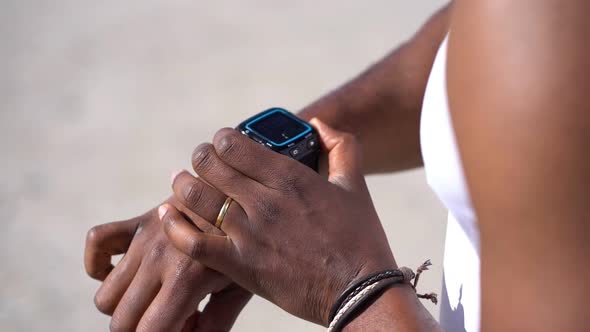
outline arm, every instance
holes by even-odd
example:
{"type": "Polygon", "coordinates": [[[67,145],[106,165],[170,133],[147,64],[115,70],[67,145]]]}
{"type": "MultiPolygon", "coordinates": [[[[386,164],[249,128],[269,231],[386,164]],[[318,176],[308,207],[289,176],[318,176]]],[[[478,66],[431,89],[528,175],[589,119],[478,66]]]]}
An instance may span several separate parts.
{"type": "Polygon", "coordinates": [[[408,286],[398,286],[389,289],[380,296],[380,298],[355,319],[350,322],[343,330],[346,332],[371,330],[372,331],[408,331],[416,332],[420,331],[429,332],[437,332],[442,331],[441,327],[427,310],[420,302],[416,295],[415,291],[408,286]]]}
{"type": "MultiPolygon", "coordinates": [[[[419,121],[423,95],[434,58],[439,46],[447,31],[451,6],[447,6],[431,18],[411,40],[379,62],[358,77],[304,109],[300,114],[301,118],[308,119],[316,117],[337,128],[354,134],[361,141],[364,158],[365,172],[377,172],[401,170],[422,165],[419,143],[419,121]]],[[[435,331],[440,329],[434,319],[418,300],[413,290],[405,285],[388,290],[366,311],[350,323],[346,329],[351,331],[381,328],[388,331],[394,328],[401,331],[435,331]]],[[[188,175],[184,174],[180,179],[175,180],[177,197],[182,197],[181,183],[187,181],[188,175]]],[[[369,265],[366,270],[358,275],[374,272],[375,266],[369,265]]],[[[197,250],[187,249],[187,253],[196,258],[197,250]]],[[[375,258],[388,257],[387,253],[370,256],[375,258]]],[[[177,226],[190,233],[189,226],[177,226]]],[[[193,236],[185,236],[183,240],[190,240],[193,236]]],[[[198,186],[199,181],[193,181],[193,186],[198,186]]],[[[200,169],[199,175],[204,176],[204,171],[200,169]]],[[[337,275],[346,275],[340,270],[337,275]]],[[[233,216],[229,212],[228,220],[233,216]]],[[[217,170],[223,167],[212,167],[217,170]]],[[[340,220],[338,228],[342,228],[340,220]]],[[[174,225],[172,221],[166,225],[174,225]]],[[[296,256],[302,256],[300,251],[296,256]]],[[[194,205],[187,202],[188,206],[194,205]]]]}
{"type": "Polygon", "coordinates": [[[590,177],[590,99],[587,92],[590,82],[590,21],[586,18],[590,8],[589,1],[529,0],[518,1],[491,0],[487,1],[457,1],[449,47],[449,94],[453,120],[471,194],[480,223],[482,252],[482,331],[587,331],[590,268],[587,263],[590,256],[590,209],[588,205],[590,177]]]}
{"type": "MultiPolygon", "coordinates": [[[[442,39],[444,14],[438,14],[417,36],[356,79],[303,110],[300,115],[307,119],[317,116],[334,125],[351,131],[361,137],[367,148],[365,152],[369,158],[369,171],[397,170],[421,165],[418,143],[418,126],[421,100],[426,80],[436,48],[442,39]],[[388,134],[393,124],[395,135],[388,134]],[[379,134],[372,133],[376,127],[379,134]],[[381,135],[387,139],[376,139],[381,135]]],[[[163,295],[170,293],[171,287],[162,287],[161,295],[155,290],[134,303],[132,295],[141,293],[140,281],[147,282],[162,278],[163,286],[179,284],[176,275],[165,272],[176,267],[183,256],[168,245],[167,239],[163,239],[159,222],[153,222],[156,212],[152,210],[147,214],[127,221],[102,225],[93,228],[88,235],[85,264],[88,272],[91,276],[104,282],[96,295],[95,302],[100,311],[113,316],[112,327],[134,329],[143,321],[151,321],[153,317],[159,317],[158,324],[149,324],[154,330],[163,325],[170,330],[174,329],[170,321],[177,317],[179,321],[185,319],[197,309],[182,305],[177,298],[163,295]],[[122,262],[113,267],[111,263],[111,255],[126,253],[122,262]],[[133,269],[145,259],[142,270],[133,269]],[[155,256],[152,252],[162,253],[155,256]]],[[[187,290],[193,288],[191,293],[183,292],[184,297],[198,297],[215,290],[214,295],[202,314],[198,316],[199,327],[205,329],[212,326],[221,331],[231,328],[233,322],[251,295],[243,290],[232,286],[229,281],[194,262],[181,280],[187,290]]],[[[194,199],[212,208],[211,214],[192,218],[206,233],[215,229],[205,221],[199,223],[200,218],[215,219],[223,200],[217,205],[210,203],[217,197],[206,189],[191,191],[194,199]]],[[[181,211],[188,213],[180,203],[171,198],[169,203],[181,211]]]]}
{"type": "Polygon", "coordinates": [[[305,119],[318,118],[334,128],[355,134],[362,144],[365,162],[365,173],[387,172],[396,171],[422,166],[419,138],[419,124],[423,97],[426,84],[437,50],[448,30],[450,6],[447,6],[432,17],[414,37],[356,78],[307,107],[299,115],[305,119]]]}
{"type": "MultiPolygon", "coordinates": [[[[360,139],[364,152],[365,172],[396,171],[418,166],[422,164],[419,141],[419,121],[423,97],[426,84],[436,52],[448,30],[452,5],[448,5],[433,16],[411,40],[356,79],[306,109],[302,114],[312,113],[339,128],[352,132],[360,139]],[[344,107],[337,111],[339,103],[352,106],[344,107]],[[365,117],[378,120],[366,121],[365,117]],[[335,106],[324,107],[331,104],[335,106]]],[[[383,293],[377,301],[347,325],[344,331],[365,331],[369,326],[373,329],[381,328],[385,331],[390,331],[395,326],[398,331],[442,331],[435,320],[418,300],[412,290],[405,287],[394,287],[383,293]]]]}

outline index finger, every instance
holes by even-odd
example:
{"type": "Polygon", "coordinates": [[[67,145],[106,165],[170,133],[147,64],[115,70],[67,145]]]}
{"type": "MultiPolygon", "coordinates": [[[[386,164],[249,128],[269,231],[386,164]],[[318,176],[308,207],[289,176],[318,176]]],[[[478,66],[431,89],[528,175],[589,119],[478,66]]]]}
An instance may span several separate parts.
{"type": "Polygon", "coordinates": [[[218,131],[214,137],[213,144],[219,158],[233,168],[252,179],[270,188],[280,190],[291,176],[319,176],[312,169],[297,161],[285,155],[278,153],[267,148],[243,135],[235,130],[229,128],[225,128],[218,131]]]}
{"type": "Polygon", "coordinates": [[[130,220],[109,223],[96,226],[90,229],[87,234],[85,247],[84,260],[85,269],[89,276],[100,281],[104,280],[114,267],[111,263],[111,256],[125,253],[129,247],[139,224],[139,219],[135,218],[130,220]]]}

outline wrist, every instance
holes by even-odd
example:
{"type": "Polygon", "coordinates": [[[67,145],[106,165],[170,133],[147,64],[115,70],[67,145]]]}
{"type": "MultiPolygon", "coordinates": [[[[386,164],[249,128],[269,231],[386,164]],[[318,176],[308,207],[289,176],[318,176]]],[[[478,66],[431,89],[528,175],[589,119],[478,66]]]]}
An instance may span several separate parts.
{"type": "Polygon", "coordinates": [[[346,274],[340,274],[340,276],[346,275],[346,277],[340,278],[339,282],[332,283],[332,285],[339,285],[331,290],[324,299],[324,309],[322,313],[322,322],[329,325],[334,318],[340,307],[345,306],[345,300],[349,299],[361,290],[363,285],[368,284],[376,283],[381,280],[390,278],[394,276],[382,272],[398,269],[396,263],[391,255],[377,255],[377,257],[388,257],[391,259],[384,259],[377,261],[368,260],[357,268],[346,274]]]}
{"type": "Polygon", "coordinates": [[[423,294],[416,294],[416,288],[421,273],[427,270],[432,263],[428,259],[414,271],[406,267],[379,271],[359,278],[350,285],[337,300],[330,315],[329,331],[340,331],[350,324],[350,330],[377,330],[426,331],[439,331],[438,324],[429,313],[421,304],[418,299],[428,299],[437,304],[437,297],[435,293],[423,294]]]}
{"type": "MultiPolygon", "coordinates": [[[[411,279],[414,279],[414,286],[409,282],[395,283],[385,287],[385,290],[374,294],[372,300],[362,307],[348,315],[348,319],[343,322],[342,330],[347,331],[364,331],[368,330],[375,331],[442,331],[436,321],[421,303],[420,298],[428,299],[437,304],[436,294],[432,293],[424,295],[417,295],[415,287],[419,277],[422,272],[428,270],[429,265],[431,265],[429,260],[425,262],[414,272],[410,270],[411,275],[411,279]]],[[[398,270],[406,271],[410,269],[403,267],[398,270]]]]}
{"type": "Polygon", "coordinates": [[[368,330],[375,331],[392,331],[390,330],[414,331],[415,329],[409,327],[415,324],[417,312],[419,312],[421,306],[415,293],[411,286],[407,284],[397,284],[385,290],[369,305],[352,317],[348,324],[343,327],[342,331],[364,331],[368,330]]]}
{"type": "Polygon", "coordinates": [[[322,289],[316,290],[315,294],[321,294],[321,296],[314,296],[312,301],[315,313],[313,321],[326,327],[330,324],[330,317],[335,305],[337,305],[337,301],[341,298],[342,294],[357,281],[373,273],[384,270],[397,268],[396,262],[392,259],[388,261],[384,260],[381,262],[374,262],[370,261],[361,265],[355,269],[349,268],[356,265],[351,263],[346,264],[347,269],[334,269],[338,272],[331,278],[327,278],[328,283],[321,283],[322,289]]]}

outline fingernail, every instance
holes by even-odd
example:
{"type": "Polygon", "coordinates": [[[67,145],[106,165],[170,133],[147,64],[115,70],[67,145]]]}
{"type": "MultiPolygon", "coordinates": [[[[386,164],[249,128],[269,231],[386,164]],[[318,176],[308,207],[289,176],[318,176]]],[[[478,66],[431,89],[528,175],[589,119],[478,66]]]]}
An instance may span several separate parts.
{"type": "Polygon", "coordinates": [[[171,178],[171,184],[174,184],[174,182],[177,176],[185,171],[184,169],[179,169],[181,170],[178,170],[172,173],[171,178]]]}
{"type": "Polygon", "coordinates": [[[165,215],[168,210],[168,208],[166,204],[162,205],[158,208],[158,214],[160,219],[162,219],[164,215],[165,215]]]}

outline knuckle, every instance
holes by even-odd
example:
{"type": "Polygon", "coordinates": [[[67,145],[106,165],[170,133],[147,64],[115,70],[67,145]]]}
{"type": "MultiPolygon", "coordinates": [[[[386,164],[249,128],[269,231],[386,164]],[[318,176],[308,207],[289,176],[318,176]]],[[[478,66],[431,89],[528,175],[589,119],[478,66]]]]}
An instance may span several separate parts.
{"type": "Polygon", "coordinates": [[[93,266],[86,265],[86,271],[88,276],[96,280],[102,280],[104,276],[105,273],[98,269],[97,267],[93,266]]]}
{"type": "Polygon", "coordinates": [[[176,226],[176,221],[174,218],[166,217],[163,221],[164,227],[164,231],[166,234],[170,234],[170,232],[174,230],[176,226]]]}
{"type": "Polygon", "coordinates": [[[190,240],[189,247],[189,256],[193,258],[194,259],[198,259],[202,257],[206,254],[206,247],[203,241],[199,238],[193,238],[190,240]]]}
{"type": "Polygon", "coordinates": [[[204,192],[204,188],[201,182],[196,181],[192,181],[192,182],[183,188],[183,196],[187,205],[191,208],[197,207],[201,201],[204,192]]]}
{"type": "Polygon", "coordinates": [[[99,290],[95,295],[94,298],[94,302],[95,306],[100,312],[109,316],[113,314],[114,310],[115,309],[113,304],[112,303],[111,299],[106,296],[99,290]]]}
{"type": "Polygon", "coordinates": [[[184,257],[179,259],[176,264],[173,276],[171,280],[171,288],[175,290],[183,289],[192,285],[199,284],[198,280],[199,281],[202,276],[202,269],[200,268],[200,264],[196,263],[193,259],[185,255],[184,257]]]}
{"type": "Polygon", "coordinates": [[[94,262],[85,261],[85,264],[84,264],[87,275],[93,279],[100,281],[104,281],[111,271],[113,267],[113,266],[109,261],[105,267],[105,265],[94,262]]]}
{"type": "Polygon", "coordinates": [[[204,171],[210,168],[214,161],[213,156],[214,150],[211,144],[206,143],[202,144],[195,149],[192,156],[192,164],[194,169],[197,173],[200,171],[204,171]]]}
{"type": "Polygon", "coordinates": [[[235,132],[237,131],[232,128],[228,127],[224,127],[226,128],[222,128],[217,131],[214,136],[214,142],[218,141],[222,136],[235,132]]]}
{"type": "Polygon", "coordinates": [[[284,191],[291,192],[296,192],[301,186],[301,178],[296,175],[290,172],[289,173],[281,178],[281,182],[282,188],[284,191]]]}
{"type": "Polygon", "coordinates": [[[129,241],[129,245],[130,245],[132,241],[136,241],[140,238],[143,238],[142,233],[149,228],[150,224],[153,224],[153,220],[141,218],[137,223],[132,233],[132,239],[130,243],[129,241]]]}
{"type": "Polygon", "coordinates": [[[307,189],[308,184],[305,177],[301,176],[301,172],[289,172],[281,178],[281,183],[282,191],[292,197],[301,197],[305,196],[305,193],[307,189]]]}
{"type": "Polygon", "coordinates": [[[89,246],[96,246],[103,241],[104,237],[103,233],[103,226],[101,225],[100,225],[92,227],[87,233],[86,240],[86,245],[89,246]]]}
{"type": "Polygon", "coordinates": [[[176,263],[176,275],[180,276],[188,274],[193,272],[195,261],[191,258],[185,255],[184,255],[178,259],[176,263]]]}
{"type": "Polygon", "coordinates": [[[217,141],[216,148],[221,158],[231,158],[231,157],[239,154],[243,147],[241,142],[237,136],[237,133],[234,131],[230,132],[225,130],[219,134],[219,138],[217,141]]]}
{"type": "Polygon", "coordinates": [[[264,220],[270,221],[274,220],[278,217],[280,213],[280,209],[279,205],[275,199],[260,195],[255,195],[255,204],[257,211],[264,220]]]}
{"type": "Polygon", "coordinates": [[[153,263],[159,261],[165,257],[166,253],[167,245],[162,242],[158,242],[153,244],[149,252],[148,256],[148,260],[153,263]]]}

